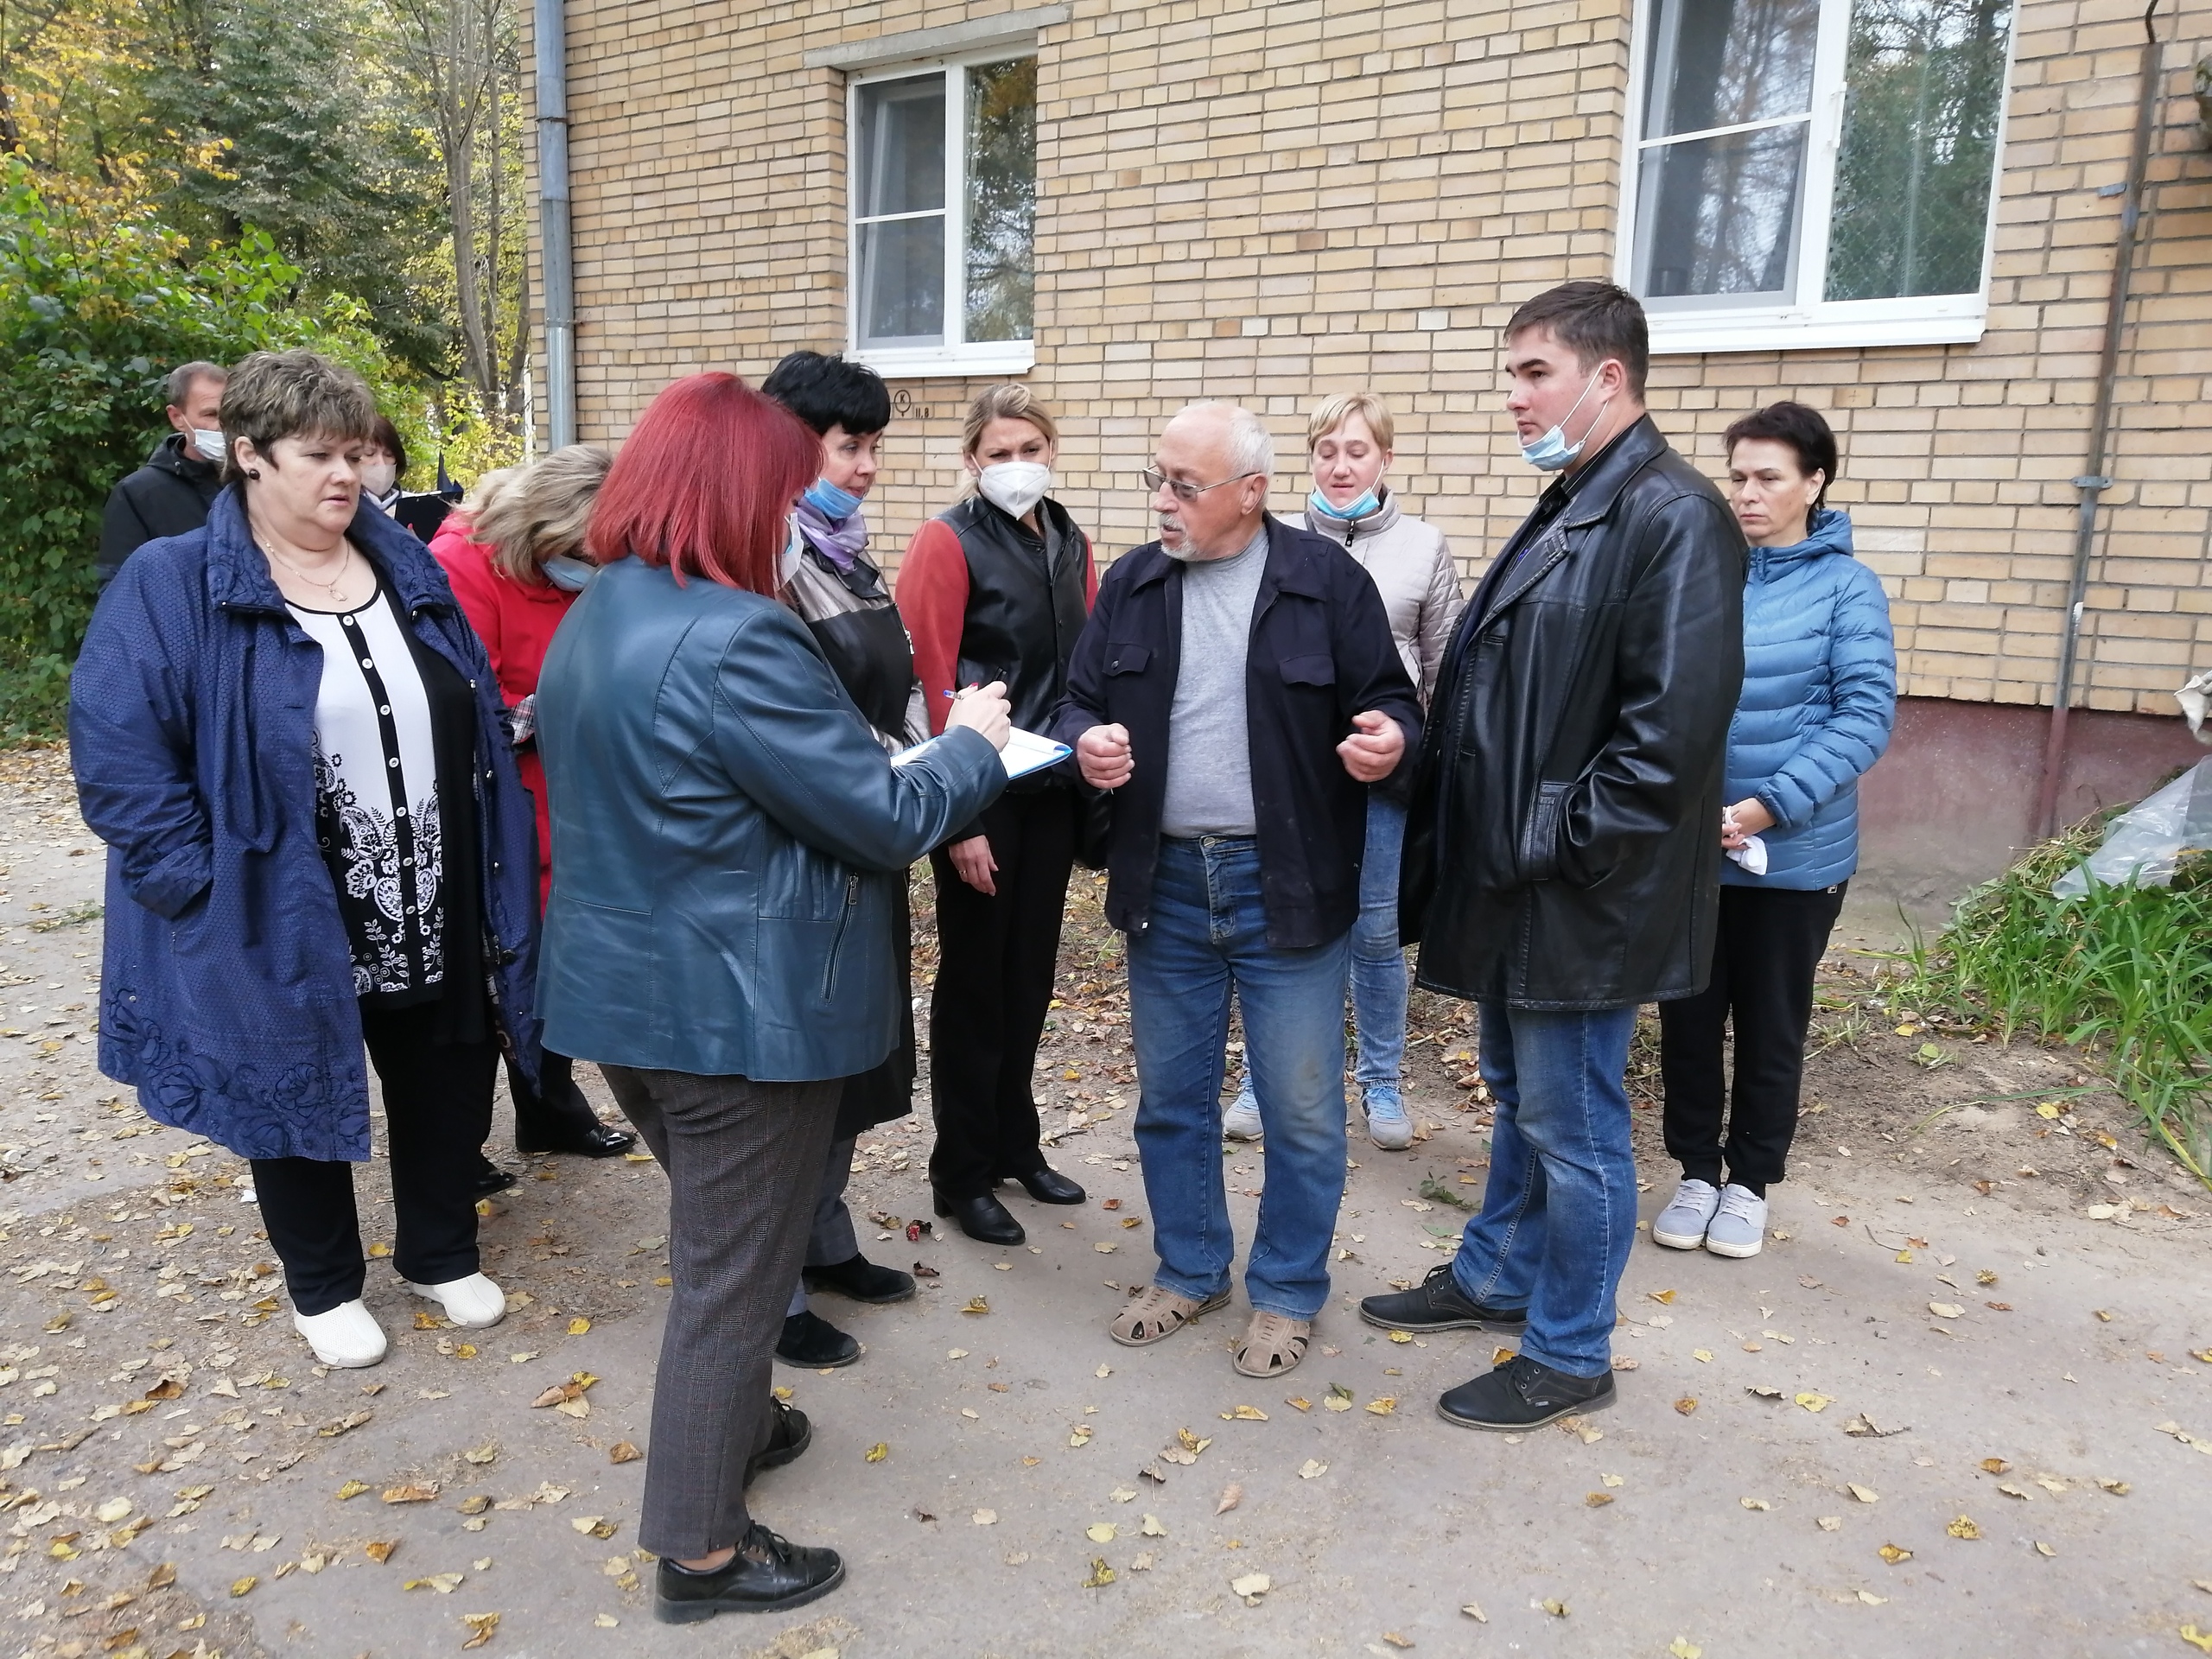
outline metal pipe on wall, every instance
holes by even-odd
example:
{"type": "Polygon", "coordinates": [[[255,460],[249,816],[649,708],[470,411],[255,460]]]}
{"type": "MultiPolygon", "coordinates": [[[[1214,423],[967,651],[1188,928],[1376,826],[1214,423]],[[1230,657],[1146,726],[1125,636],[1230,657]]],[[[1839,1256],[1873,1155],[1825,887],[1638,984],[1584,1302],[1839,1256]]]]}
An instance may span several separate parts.
{"type": "Polygon", "coordinates": [[[546,361],[548,427],[550,447],[557,449],[576,442],[575,370],[574,271],[569,155],[569,115],[563,0],[533,0],[543,306],[546,361]]]}
{"type": "Polygon", "coordinates": [[[2154,27],[2160,0],[2152,0],[2143,17],[2144,32],[2136,129],[2128,165],[2084,472],[2071,481],[2080,494],[2072,566],[2050,725],[2042,768],[2035,822],[2035,835],[2043,838],[2056,832],[2069,715],[2101,496],[2115,480],[2106,473],[2113,404],[2159,89],[2161,48],[2154,27]]]}

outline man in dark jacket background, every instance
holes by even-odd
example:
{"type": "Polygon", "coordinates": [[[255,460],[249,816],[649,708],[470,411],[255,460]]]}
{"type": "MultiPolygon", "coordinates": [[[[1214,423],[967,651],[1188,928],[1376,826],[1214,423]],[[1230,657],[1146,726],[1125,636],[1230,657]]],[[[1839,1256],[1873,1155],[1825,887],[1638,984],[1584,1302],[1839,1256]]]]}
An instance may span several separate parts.
{"type": "Polygon", "coordinates": [[[218,410],[228,371],[213,362],[194,361],[179,366],[168,376],[166,416],[175,431],[158,444],[143,466],[124,477],[113,489],[105,508],[96,569],[102,592],[132,553],[149,541],[187,533],[206,524],[209,506],[220,487],[224,447],[218,410]]]}
{"type": "Polygon", "coordinates": [[[1127,935],[1132,1026],[1141,1092],[1135,1128],[1160,1264],[1153,1284],[1114,1320],[1110,1333],[1128,1346],[1154,1343],[1228,1300],[1234,1243],[1223,1185],[1219,1100],[1231,993],[1238,1002],[1268,1139],[1263,1198],[1245,1278],[1254,1314],[1235,1362],[1246,1376],[1277,1376],[1298,1364],[1328,1291],[1327,1254],[1343,1186],[1345,1152],[1344,999],[1366,824],[1366,786],[1393,776],[1419,739],[1421,713],[1373,581],[1342,548],[1265,513],[1274,457],[1266,427],[1249,410],[1215,403],[1188,407],[1166,427],[1147,479],[1161,535],[1112,565],[1074,652],[1052,734],[1074,746],[1086,782],[1113,791],[1107,918],[1127,935]]]}
{"type": "Polygon", "coordinates": [[[1517,1356],[1441,1397],[1440,1414],[1466,1427],[1513,1432],[1611,1404],[1615,1296],[1636,1228],[1637,1191],[1624,1071],[1639,1003],[1694,995],[1709,974],[1717,906],[1725,741],[1742,680],[1741,594],[1747,555],[1739,529],[1717,490],[1662,438],[1643,408],[1649,336],[1640,304],[1612,283],[1575,281],[1529,300],[1507,325],[1508,406],[1530,464],[1560,474],[1503,548],[1465,612],[1441,667],[1414,785],[1401,890],[1403,936],[1420,944],[1419,983],[1478,1003],[1481,1071],[1497,1103],[1487,1192],[1455,1258],[1414,1289],[1362,1302],[1369,1323],[1416,1332],[1478,1327],[1521,1336],[1517,1356]]]}

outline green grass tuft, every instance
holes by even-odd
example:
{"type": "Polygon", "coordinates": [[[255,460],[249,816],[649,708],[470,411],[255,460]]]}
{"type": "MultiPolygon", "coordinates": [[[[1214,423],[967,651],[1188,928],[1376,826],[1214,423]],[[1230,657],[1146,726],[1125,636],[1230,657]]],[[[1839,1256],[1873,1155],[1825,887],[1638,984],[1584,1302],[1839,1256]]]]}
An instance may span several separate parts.
{"type": "Polygon", "coordinates": [[[2093,885],[2086,895],[2063,901],[2053,896],[2050,884],[2093,851],[2103,838],[2104,819],[2092,818],[2029,851],[1999,879],[1972,891],[1959,902],[1951,922],[1931,944],[1916,938],[1904,958],[1909,971],[1894,993],[1910,1005],[1943,1007],[2008,1039],[2017,1031],[2080,1046],[2094,1056],[2118,1090],[2143,1114],[2146,1134],[2164,1145],[2202,1182],[2212,1183],[2212,876],[2201,859],[2187,858],[2169,889],[2093,885]]]}

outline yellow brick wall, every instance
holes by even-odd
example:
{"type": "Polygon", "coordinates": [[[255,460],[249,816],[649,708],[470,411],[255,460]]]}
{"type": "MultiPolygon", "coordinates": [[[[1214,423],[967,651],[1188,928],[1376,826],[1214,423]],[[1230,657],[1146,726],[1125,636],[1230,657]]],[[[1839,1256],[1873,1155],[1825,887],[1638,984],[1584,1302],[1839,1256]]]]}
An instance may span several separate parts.
{"type": "MultiPolygon", "coordinates": [[[[1039,53],[1037,364],[1029,378],[1063,421],[1060,496],[1109,556],[1149,536],[1136,472],[1164,416],[1198,396],[1243,400],[1266,414],[1294,470],[1307,407],[1325,391],[1370,386],[1398,413],[1396,488],[1447,532],[1471,578],[1536,492],[1501,409],[1497,330],[1517,302],[1556,280],[1612,272],[1630,22],[1624,0],[1396,0],[1396,3],[1076,0],[1072,22],[1044,31],[1039,53]]],[[[2139,10],[2134,0],[2027,0],[2018,10],[1987,334],[1976,346],[1656,358],[1650,400],[1662,429],[1712,473],[1722,470],[1719,434],[1740,412],[1785,395],[1826,409],[1845,448],[1834,502],[1853,510],[1864,553],[1891,588],[1907,693],[2018,703],[2049,701],[2119,204],[2096,189],[2122,178],[2133,117],[2139,10]]],[[[990,16],[1001,3],[569,0],[582,435],[616,438],[668,378],[710,366],[759,377],[785,349],[844,345],[844,78],[801,66],[809,48],[990,16]]],[[[2212,162],[2195,132],[2184,62],[2212,30],[2212,0],[2185,0],[2166,86],[2118,402],[2079,683],[2091,707],[2165,713],[2191,664],[2212,668],[2212,162]]],[[[957,493],[958,411],[976,382],[908,380],[870,517],[886,556],[957,493]]],[[[1306,486],[1286,469],[1275,505],[1291,510],[1306,486]]]]}

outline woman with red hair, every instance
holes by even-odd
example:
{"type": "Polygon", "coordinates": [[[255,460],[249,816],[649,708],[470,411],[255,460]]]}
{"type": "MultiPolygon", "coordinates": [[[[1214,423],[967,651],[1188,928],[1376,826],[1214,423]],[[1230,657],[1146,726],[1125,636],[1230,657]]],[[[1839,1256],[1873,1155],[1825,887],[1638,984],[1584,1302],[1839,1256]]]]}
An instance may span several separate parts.
{"type": "Polygon", "coordinates": [[[844,1574],[835,1551],[793,1546],[749,1518],[742,1491],[750,1474],[795,1459],[811,1438],[804,1414],[772,1400],[769,1372],[790,1287],[797,1278],[844,1078],[880,1064],[898,1039],[902,1012],[893,918],[907,867],[998,797],[1009,720],[1002,685],[963,695],[940,736],[893,762],[800,620],[776,599],[797,542],[791,511],[818,470],[819,444],[798,418],[728,373],[679,379],[654,399],[620,450],[593,512],[585,550],[601,568],[556,634],[538,680],[537,740],[549,790],[554,871],[539,972],[548,1046],[596,1063],[670,1179],[672,1294],[661,1348],[639,1545],[660,1556],[656,1615],[668,1623],[795,1606],[829,1591],[844,1574]]]}

